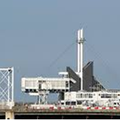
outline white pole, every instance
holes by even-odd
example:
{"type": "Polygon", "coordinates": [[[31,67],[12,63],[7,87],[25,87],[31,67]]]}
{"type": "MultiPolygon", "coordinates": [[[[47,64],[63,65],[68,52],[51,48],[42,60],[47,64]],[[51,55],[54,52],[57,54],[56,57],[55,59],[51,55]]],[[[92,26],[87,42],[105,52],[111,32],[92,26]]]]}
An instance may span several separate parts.
{"type": "MultiPolygon", "coordinates": [[[[78,30],[78,39],[77,46],[78,44],[77,49],[77,58],[78,56],[77,61],[77,72],[80,73],[80,34],[81,30],[78,30]]],[[[80,76],[80,75],[79,74],[79,76],[80,76]]]]}
{"type": "Polygon", "coordinates": [[[78,70],[79,76],[81,79],[81,90],[83,90],[83,45],[84,41],[83,34],[83,29],[79,30],[78,31],[78,70]]]}
{"type": "Polygon", "coordinates": [[[80,39],[81,43],[80,41],[81,45],[80,43],[81,47],[81,90],[83,90],[83,60],[84,62],[83,58],[84,60],[83,55],[83,41],[84,43],[83,38],[84,40],[83,35],[83,29],[81,29],[81,41],[80,39]]]}

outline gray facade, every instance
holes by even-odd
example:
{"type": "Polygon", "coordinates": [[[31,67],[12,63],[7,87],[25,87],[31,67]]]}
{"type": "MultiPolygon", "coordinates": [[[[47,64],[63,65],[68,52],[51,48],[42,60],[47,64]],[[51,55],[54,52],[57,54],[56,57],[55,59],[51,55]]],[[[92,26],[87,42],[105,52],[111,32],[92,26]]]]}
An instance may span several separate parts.
{"type": "MultiPolygon", "coordinates": [[[[83,71],[83,89],[86,91],[98,91],[104,89],[105,89],[99,82],[99,81],[95,79],[93,72],[93,62],[91,61],[89,62],[84,66],[83,71]]],[[[77,83],[70,83],[70,91],[79,91],[81,87],[80,80],[79,76],[69,67],[67,67],[68,77],[72,78],[77,81],[75,82],[77,83]]]]}
{"type": "Polygon", "coordinates": [[[68,76],[69,78],[73,78],[76,82],[77,83],[70,82],[70,91],[79,91],[80,89],[80,79],[78,75],[69,67],[67,67],[68,76]]]}

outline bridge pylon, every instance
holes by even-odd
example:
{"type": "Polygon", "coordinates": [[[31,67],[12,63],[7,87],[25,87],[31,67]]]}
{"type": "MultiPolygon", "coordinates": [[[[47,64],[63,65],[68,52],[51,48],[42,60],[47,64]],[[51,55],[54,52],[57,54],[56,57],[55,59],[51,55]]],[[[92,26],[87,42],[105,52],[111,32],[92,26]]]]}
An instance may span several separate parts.
{"type": "Polygon", "coordinates": [[[14,68],[13,67],[11,68],[0,68],[0,108],[3,109],[12,109],[12,108],[14,105],[14,68]]]}

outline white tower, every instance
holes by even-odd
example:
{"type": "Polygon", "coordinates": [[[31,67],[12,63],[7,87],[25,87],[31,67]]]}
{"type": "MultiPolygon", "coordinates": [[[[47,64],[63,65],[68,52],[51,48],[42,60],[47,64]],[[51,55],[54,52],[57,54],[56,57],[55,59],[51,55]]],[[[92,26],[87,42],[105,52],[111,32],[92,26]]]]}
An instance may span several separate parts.
{"type": "Polygon", "coordinates": [[[14,68],[0,68],[0,105],[2,105],[3,109],[7,108],[11,109],[14,105],[14,68]]]}
{"type": "Polygon", "coordinates": [[[83,90],[83,46],[84,40],[83,33],[83,29],[79,29],[81,30],[78,30],[78,43],[77,41],[78,46],[78,50],[77,55],[78,53],[77,58],[78,56],[77,61],[77,70],[78,74],[81,79],[81,90],[83,90]]]}

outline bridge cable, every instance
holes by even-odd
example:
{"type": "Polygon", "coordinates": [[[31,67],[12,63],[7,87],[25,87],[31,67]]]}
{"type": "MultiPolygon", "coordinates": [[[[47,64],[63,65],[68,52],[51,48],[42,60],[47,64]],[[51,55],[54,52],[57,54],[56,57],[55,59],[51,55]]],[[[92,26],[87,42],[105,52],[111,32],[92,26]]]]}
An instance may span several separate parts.
{"type": "Polygon", "coordinates": [[[73,42],[68,46],[64,49],[64,51],[60,54],[59,55],[49,66],[48,68],[50,68],[56,64],[64,55],[67,51],[71,49],[72,47],[76,42],[75,41],[73,42]]]}
{"type": "MultiPolygon", "coordinates": [[[[110,76],[111,74],[114,79],[115,77],[119,79],[120,79],[120,78],[113,69],[111,69],[110,65],[109,67],[109,62],[104,60],[103,59],[101,56],[100,52],[97,51],[99,50],[95,51],[97,50],[93,47],[94,46],[90,44],[86,46],[88,47],[86,48],[89,48],[88,52],[89,50],[90,52],[91,50],[92,54],[93,52],[96,57],[96,59],[97,57],[102,66],[104,66],[105,69],[105,66],[107,70],[110,74],[110,76]]],[[[105,80],[105,82],[110,82],[107,80],[105,80]]]]}

